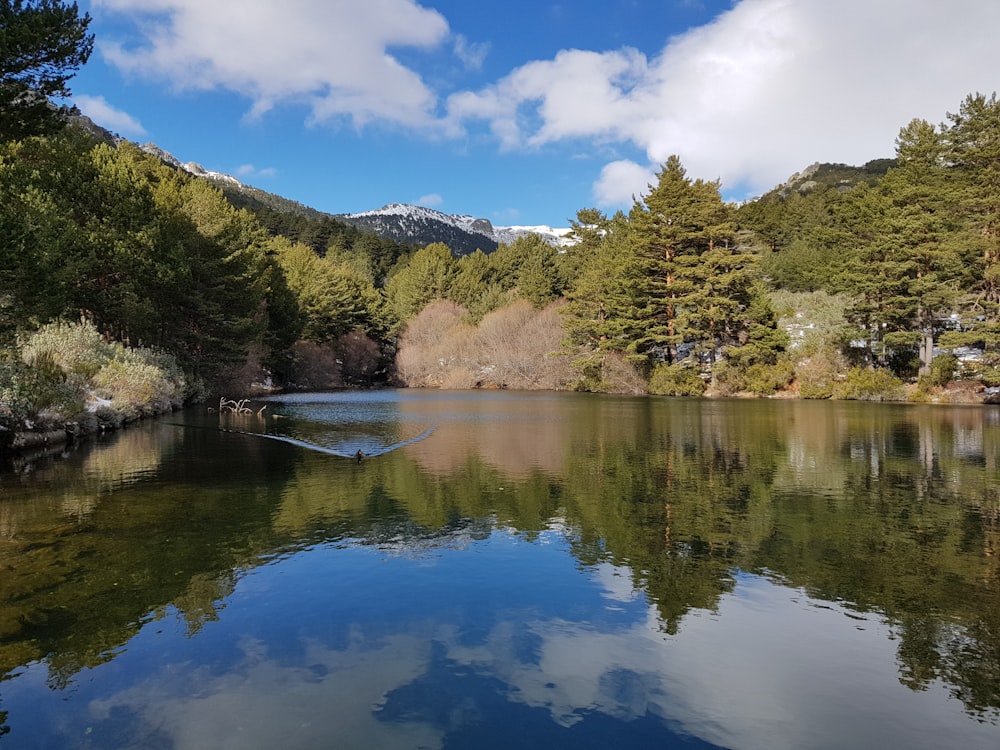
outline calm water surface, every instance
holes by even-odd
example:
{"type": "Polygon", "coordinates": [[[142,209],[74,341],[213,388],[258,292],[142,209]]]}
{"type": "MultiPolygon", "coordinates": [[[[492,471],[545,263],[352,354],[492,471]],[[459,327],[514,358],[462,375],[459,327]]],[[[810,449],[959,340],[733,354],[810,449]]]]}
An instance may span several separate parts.
{"type": "Polygon", "coordinates": [[[52,456],[27,457],[0,469],[0,750],[19,748],[889,748],[1000,748],[1000,409],[809,402],[722,402],[546,394],[386,391],[273,398],[260,416],[221,416],[199,408],[52,456]]]}

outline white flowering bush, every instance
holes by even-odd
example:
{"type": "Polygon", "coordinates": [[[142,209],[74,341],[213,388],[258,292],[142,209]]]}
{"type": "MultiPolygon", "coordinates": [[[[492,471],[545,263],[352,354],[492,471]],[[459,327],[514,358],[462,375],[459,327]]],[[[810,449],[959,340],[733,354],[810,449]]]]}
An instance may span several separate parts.
{"type": "Polygon", "coordinates": [[[25,363],[32,366],[48,357],[71,378],[91,378],[113,354],[113,346],[104,339],[91,322],[67,323],[61,321],[48,324],[32,334],[21,346],[21,356],[25,363]]]}
{"type": "Polygon", "coordinates": [[[19,343],[19,358],[0,362],[0,427],[9,432],[33,427],[54,426],[71,422],[89,425],[95,421],[112,428],[136,418],[179,408],[194,391],[172,355],[152,349],[126,347],[119,343],[107,341],[91,322],[69,323],[57,322],[45,326],[19,343]]]}
{"type": "Polygon", "coordinates": [[[103,365],[93,378],[94,393],[97,397],[111,402],[112,407],[121,411],[126,419],[133,419],[144,414],[158,413],[180,405],[182,399],[178,391],[178,385],[170,380],[166,372],[155,363],[155,357],[149,357],[144,350],[131,350],[123,347],[116,351],[114,357],[103,365]]]}

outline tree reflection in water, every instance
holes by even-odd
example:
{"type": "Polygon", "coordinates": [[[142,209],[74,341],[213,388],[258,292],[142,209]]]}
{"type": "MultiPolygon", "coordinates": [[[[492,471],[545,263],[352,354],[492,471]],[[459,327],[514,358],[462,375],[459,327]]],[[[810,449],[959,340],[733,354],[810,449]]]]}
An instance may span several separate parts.
{"type": "MultiPolygon", "coordinates": [[[[0,671],[13,685],[27,665],[44,663],[52,688],[64,688],[84,669],[108,663],[146,626],[176,615],[191,638],[220,619],[247,575],[318,546],[364,546],[418,561],[446,550],[471,550],[501,530],[533,545],[557,531],[580,570],[602,575],[609,570],[654,611],[659,637],[686,637],[700,628],[694,614],[726,612],[748,572],[882,628],[896,643],[897,679],[916,692],[945,687],[975,719],[996,723],[1000,704],[1000,419],[990,409],[817,403],[713,402],[597,397],[579,394],[458,394],[394,392],[370,395],[321,395],[314,401],[278,401],[282,438],[322,445],[344,437],[344,414],[364,410],[369,431],[409,441],[402,449],[356,464],[254,436],[152,423],[125,431],[108,446],[94,446],[35,463],[31,472],[0,474],[0,671]],[[323,433],[326,406],[340,427],[323,433]],[[439,426],[416,442],[407,439],[430,423],[439,426]]],[[[638,705],[659,689],[638,672],[611,669],[595,676],[602,695],[617,695],[615,706],[638,705]]],[[[424,691],[419,680],[388,694],[377,713],[381,721],[405,716],[424,691]]],[[[436,670],[452,666],[471,680],[452,643],[447,656],[429,657],[436,670]]],[[[210,417],[188,414],[191,427],[214,427],[210,417]]],[[[441,725],[439,706],[418,709],[441,725]]]]}

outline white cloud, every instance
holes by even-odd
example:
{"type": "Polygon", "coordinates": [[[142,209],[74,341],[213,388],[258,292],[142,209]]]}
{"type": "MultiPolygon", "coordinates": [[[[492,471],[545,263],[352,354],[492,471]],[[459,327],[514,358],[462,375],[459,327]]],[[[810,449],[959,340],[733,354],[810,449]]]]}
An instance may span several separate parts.
{"type": "Polygon", "coordinates": [[[443,197],[439,194],[433,193],[422,196],[415,201],[416,205],[430,208],[440,206],[443,202],[443,197]]]}
{"type": "Polygon", "coordinates": [[[599,206],[606,207],[621,207],[631,205],[634,199],[648,192],[647,186],[655,182],[655,175],[652,169],[628,160],[620,160],[605,165],[598,180],[594,183],[593,194],[599,206]]]}
{"type": "Polygon", "coordinates": [[[614,50],[561,50],[548,59],[528,61],[483,89],[453,92],[445,101],[416,67],[414,52],[451,52],[467,70],[479,70],[489,47],[452,32],[442,13],[408,0],[92,0],[94,11],[123,14],[135,20],[145,38],[138,44],[105,41],[101,47],[104,58],[130,74],[160,78],[178,90],[228,90],[249,98],[251,117],[287,103],[308,106],[312,123],[347,118],[357,125],[378,122],[463,137],[475,122],[483,122],[502,149],[542,149],[556,142],[630,146],[645,153],[648,166],[622,162],[607,165],[594,185],[594,194],[610,206],[647,189],[647,176],[671,154],[678,154],[692,177],[720,178],[725,192],[763,192],[814,161],[859,163],[892,154],[897,130],[916,116],[939,122],[969,93],[995,89],[1000,47],[984,29],[1000,28],[1000,3],[972,0],[943,3],[906,0],[740,0],[710,23],[670,39],[654,57],[627,47],[614,50]],[[406,65],[393,51],[406,50],[406,65]]]}
{"type": "Polygon", "coordinates": [[[454,36],[453,49],[455,54],[467,69],[477,71],[481,69],[488,53],[490,48],[490,43],[471,43],[464,35],[458,34],[454,36]]]}
{"type": "Polygon", "coordinates": [[[178,90],[204,90],[223,89],[240,93],[252,100],[251,116],[259,116],[278,104],[292,102],[308,104],[315,122],[349,116],[357,126],[376,119],[413,127],[432,127],[437,98],[417,73],[403,65],[388,51],[390,47],[434,49],[448,39],[448,22],[437,12],[407,0],[245,0],[94,0],[93,8],[130,14],[146,37],[145,44],[133,48],[111,40],[100,45],[104,59],[129,73],[166,79],[178,90]]]}
{"type": "Polygon", "coordinates": [[[139,121],[124,111],[116,108],[107,102],[103,96],[74,95],[73,101],[82,113],[99,125],[113,132],[128,136],[143,136],[148,133],[139,121]]]}
{"type": "MultiPolygon", "coordinates": [[[[914,3],[910,0],[840,0],[743,0],[708,24],[671,39],[655,59],[629,49],[603,52],[562,51],[551,60],[529,62],[482,91],[457,93],[448,100],[449,114],[458,121],[485,120],[504,148],[535,147],[566,139],[592,139],[630,144],[645,151],[651,164],[657,165],[676,152],[692,177],[721,178],[724,190],[764,191],[815,160],[858,164],[892,154],[898,129],[916,116],[939,122],[970,92],[993,90],[1000,61],[1000,48],[981,30],[1000,26],[1000,3],[964,0],[947,3],[914,3]]],[[[605,168],[594,192],[614,204],[627,189],[621,182],[627,166],[619,163],[605,168]]],[[[647,188],[641,170],[632,164],[633,183],[626,192],[642,193],[647,188]]]]}
{"type": "Polygon", "coordinates": [[[239,166],[236,170],[236,175],[243,178],[269,178],[275,176],[278,171],[274,168],[258,168],[251,164],[246,164],[239,166]]]}

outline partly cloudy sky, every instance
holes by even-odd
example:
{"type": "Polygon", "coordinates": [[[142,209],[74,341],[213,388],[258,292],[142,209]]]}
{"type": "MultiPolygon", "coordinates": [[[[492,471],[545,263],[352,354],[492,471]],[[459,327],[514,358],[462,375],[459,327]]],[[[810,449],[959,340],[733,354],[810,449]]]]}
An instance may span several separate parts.
{"type": "Polygon", "coordinates": [[[969,93],[996,91],[1000,52],[991,30],[1000,28],[1000,3],[990,0],[520,0],[476,3],[457,0],[172,0],[81,0],[80,9],[91,13],[97,48],[72,84],[75,102],[98,123],[137,142],[153,142],[179,157],[331,213],[364,211],[392,202],[419,203],[450,213],[472,214],[500,223],[564,225],[580,208],[626,209],[669,155],[678,154],[692,178],[720,179],[727,199],[759,195],[816,160],[854,164],[893,155],[895,135],[914,117],[940,124],[969,93]]]}

